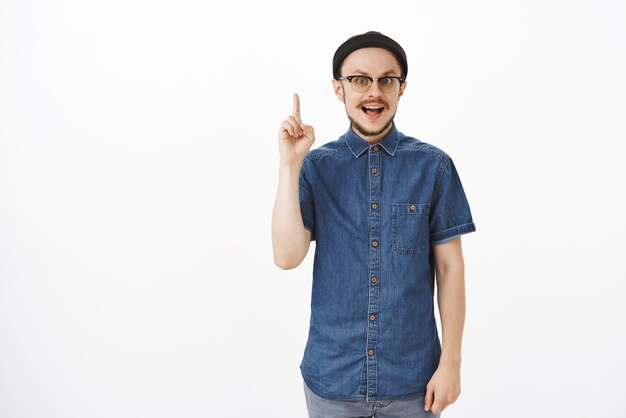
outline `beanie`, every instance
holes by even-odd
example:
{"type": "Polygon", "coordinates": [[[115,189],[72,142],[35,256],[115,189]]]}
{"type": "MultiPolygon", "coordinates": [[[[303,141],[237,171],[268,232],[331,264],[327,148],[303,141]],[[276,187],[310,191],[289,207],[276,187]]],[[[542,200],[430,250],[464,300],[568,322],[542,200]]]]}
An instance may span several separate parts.
{"type": "Polygon", "coordinates": [[[386,49],[395,55],[400,64],[401,70],[401,77],[405,79],[408,71],[408,67],[406,55],[404,50],[397,42],[377,31],[368,31],[368,32],[351,37],[342,44],[336,51],[333,58],[333,75],[335,79],[340,78],[340,69],[343,62],[349,54],[358,49],[369,47],[377,47],[386,49]]]}

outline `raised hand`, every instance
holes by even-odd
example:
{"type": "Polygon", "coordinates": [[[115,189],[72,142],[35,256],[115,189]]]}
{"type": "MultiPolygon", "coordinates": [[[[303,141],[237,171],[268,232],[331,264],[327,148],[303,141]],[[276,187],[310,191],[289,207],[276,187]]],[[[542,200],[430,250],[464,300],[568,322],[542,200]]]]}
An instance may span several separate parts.
{"type": "Polygon", "coordinates": [[[293,98],[293,106],[292,113],[281,123],[278,135],[279,144],[280,160],[281,164],[301,163],[315,140],[313,127],[302,123],[300,113],[300,105],[299,96],[294,93],[293,98]]]}

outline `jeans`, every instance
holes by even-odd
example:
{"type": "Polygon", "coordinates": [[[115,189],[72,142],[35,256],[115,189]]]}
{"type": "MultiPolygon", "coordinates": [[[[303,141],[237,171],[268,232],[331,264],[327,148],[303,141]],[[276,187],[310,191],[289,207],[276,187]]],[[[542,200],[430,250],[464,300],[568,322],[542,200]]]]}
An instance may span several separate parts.
{"type": "Polygon", "coordinates": [[[362,400],[328,400],[320,397],[311,390],[304,381],[304,388],[306,401],[308,412],[310,418],[417,418],[438,417],[442,414],[436,414],[431,411],[424,411],[425,399],[425,395],[416,398],[403,400],[369,402],[362,400]]]}

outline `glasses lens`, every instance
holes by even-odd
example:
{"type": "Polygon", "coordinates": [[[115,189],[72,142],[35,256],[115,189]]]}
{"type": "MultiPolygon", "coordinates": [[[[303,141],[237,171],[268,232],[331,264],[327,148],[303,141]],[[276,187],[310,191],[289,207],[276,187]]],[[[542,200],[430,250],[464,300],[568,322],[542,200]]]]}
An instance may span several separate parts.
{"type": "MultiPolygon", "coordinates": [[[[365,76],[352,76],[350,83],[354,91],[362,93],[367,92],[370,88],[372,83],[371,79],[365,76]]],[[[389,77],[383,77],[377,81],[381,90],[386,93],[393,91],[398,88],[399,84],[399,80],[397,78],[389,77]]]]}
{"type": "Polygon", "coordinates": [[[385,77],[378,80],[380,88],[382,91],[387,92],[393,91],[398,86],[399,80],[396,78],[389,77],[385,77]]]}
{"type": "Polygon", "coordinates": [[[371,82],[367,77],[359,76],[354,76],[351,81],[351,85],[355,91],[360,92],[364,92],[368,90],[369,90],[371,82]]]}

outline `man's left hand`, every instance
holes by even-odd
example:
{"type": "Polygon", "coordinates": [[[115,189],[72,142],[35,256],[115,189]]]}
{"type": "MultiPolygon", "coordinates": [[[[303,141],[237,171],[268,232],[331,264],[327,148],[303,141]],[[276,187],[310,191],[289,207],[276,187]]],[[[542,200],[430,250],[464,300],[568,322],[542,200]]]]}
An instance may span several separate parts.
{"type": "Polygon", "coordinates": [[[459,395],[461,390],[460,385],[460,366],[445,364],[441,363],[433,375],[426,387],[427,391],[425,399],[425,410],[428,411],[430,409],[433,413],[438,414],[442,412],[446,407],[455,402],[459,395]]]}

